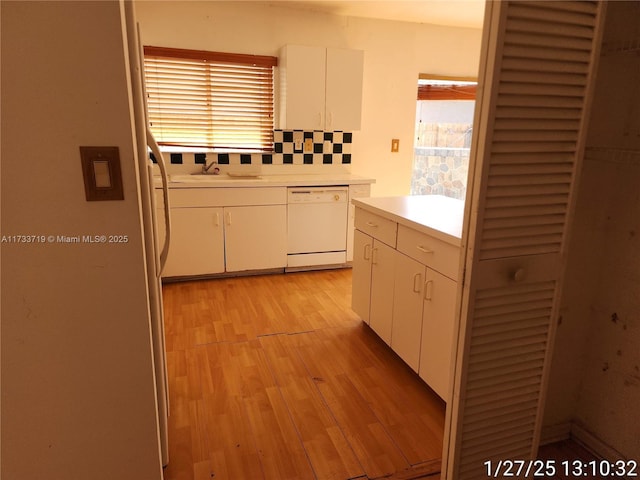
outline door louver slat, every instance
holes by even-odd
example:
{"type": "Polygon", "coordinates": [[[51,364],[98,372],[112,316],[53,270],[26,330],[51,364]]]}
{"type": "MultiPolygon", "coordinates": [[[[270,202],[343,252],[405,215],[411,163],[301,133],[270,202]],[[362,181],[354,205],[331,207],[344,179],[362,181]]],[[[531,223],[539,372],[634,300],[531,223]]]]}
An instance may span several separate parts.
{"type": "Polygon", "coordinates": [[[553,333],[557,309],[556,298],[569,213],[573,199],[573,184],[582,149],[586,108],[593,81],[591,74],[600,36],[602,3],[594,0],[561,2],[533,1],[490,2],[487,7],[486,45],[496,45],[487,48],[485,87],[480,98],[478,138],[474,138],[481,169],[477,190],[478,216],[471,222],[475,229],[467,262],[469,283],[463,292],[462,357],[464,361],[460,369],[457,415],[453,420],[453,461],[449,461],[448,478],[459,480],[485,479],[487,475],[484,462],[488,460],[535,458],[550,339],[553,333]]]}

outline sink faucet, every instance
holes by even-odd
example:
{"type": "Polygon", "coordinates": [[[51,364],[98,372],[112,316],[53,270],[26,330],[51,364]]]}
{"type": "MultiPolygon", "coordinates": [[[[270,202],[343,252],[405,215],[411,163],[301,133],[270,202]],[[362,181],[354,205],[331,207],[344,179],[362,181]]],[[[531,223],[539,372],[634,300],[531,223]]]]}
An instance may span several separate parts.
{"type": "MultiPolygon", "coordinates": [[[[217,161],[214,160],[208,164],[203,164],[202,169],[202,173],[205,174],[209,173],[209,171],[213,165],[217,165],[217,161]]],[[[219,174],[220,170],[217,166],[213,170],[212,174],[217,175],[219,174]]]]}

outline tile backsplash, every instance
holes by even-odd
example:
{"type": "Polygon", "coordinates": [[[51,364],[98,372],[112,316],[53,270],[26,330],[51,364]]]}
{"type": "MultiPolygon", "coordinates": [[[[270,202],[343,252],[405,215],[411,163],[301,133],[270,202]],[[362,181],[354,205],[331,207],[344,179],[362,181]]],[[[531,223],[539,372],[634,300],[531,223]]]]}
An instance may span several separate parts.
{"type": "MultiPolygon", "coordinates": [[[[269,153],[169,153],[170,165],[200,165],[215,161],[220,165],[351,165],[351,150],[353,137],[351,132],[333,131],[274,130],[274,151],[269,153]],[[302,134],[303,143],[294,144],[294,132],[298,135],[302,134]],[[304,149],[305,141],[311,145],[310,152],[304,149]]],[[[152,154],[151,159],[155,164],[155,159],[152,154]]]]}

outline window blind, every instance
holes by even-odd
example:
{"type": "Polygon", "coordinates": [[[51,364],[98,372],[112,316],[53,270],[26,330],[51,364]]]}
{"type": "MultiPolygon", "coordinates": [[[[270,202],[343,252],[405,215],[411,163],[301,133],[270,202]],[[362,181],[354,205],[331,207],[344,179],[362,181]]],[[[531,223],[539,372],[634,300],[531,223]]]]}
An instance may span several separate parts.
{"type": "Polygon", "coordinates": [[[217,151],[235,151],[256,152],[271,151],[273,147],[274,110],[273,67],[277,65],[277,57],[235,54],[144,46],[144,65],[148,112],[151,130],[159,145],[195,148],[217,151]]]}
{"type": "Polygon", "coordinates": [[[475,85],[447,84],[449,85],[424,84],[418,86],[417,100],[475,100],[477,86],[475,85]]]}

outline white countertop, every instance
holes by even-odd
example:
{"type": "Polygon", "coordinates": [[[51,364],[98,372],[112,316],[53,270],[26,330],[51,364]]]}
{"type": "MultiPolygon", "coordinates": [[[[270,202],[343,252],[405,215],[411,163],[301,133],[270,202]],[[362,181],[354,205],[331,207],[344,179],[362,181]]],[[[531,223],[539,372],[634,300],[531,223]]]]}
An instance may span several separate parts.
{"type": "Polygon", "coordinates": [[[356,206],[398,223],[430,235],[453,245],[460,246],[464,213],[464,201],[438,195],[423,195],[419,196],[377,197],[352,199],[352,203],[356,206]]]}
{"type": "MultiPolygon", "coordinates": [[[[210,188],[243,187],[309,186],[370,184],[375,183],[375,179],[348,174],[316,174],[262,175],[258,177],[231,177],[225,174],[217,175],[179,175],[169,175],[169,188],[210,188]]],[[[160,177],[154,177],[154,187],[161,187],[162,183],[160,177]]]]}

